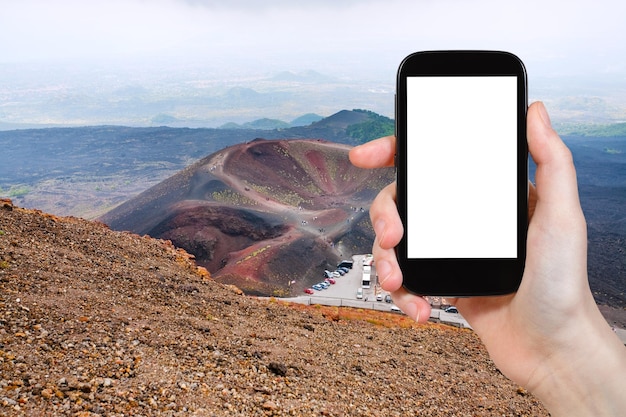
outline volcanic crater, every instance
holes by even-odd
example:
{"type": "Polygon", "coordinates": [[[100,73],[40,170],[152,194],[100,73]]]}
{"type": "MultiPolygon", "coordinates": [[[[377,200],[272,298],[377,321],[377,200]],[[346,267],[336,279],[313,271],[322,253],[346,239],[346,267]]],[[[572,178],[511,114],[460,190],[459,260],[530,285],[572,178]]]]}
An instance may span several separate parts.
{"type": "Polygon", "coordinates": [[[248,294],[285,296],[300,292],[306,287],[320,280],[324,269],[333,267],[340,259],[371,251],[374,233],[368,217],[369,205],[381,188],[395,179],[393,169],[362,170],[353,166],[347,158],[350,146],[314,139],[268,140],[256,139],[250,142],[229,147],[210,155],[102,216],[100,220],[116,230],[125,230],[171,241],[195,256],[198,264],[207,268],[215,279],[238,286],[248,294]]]}

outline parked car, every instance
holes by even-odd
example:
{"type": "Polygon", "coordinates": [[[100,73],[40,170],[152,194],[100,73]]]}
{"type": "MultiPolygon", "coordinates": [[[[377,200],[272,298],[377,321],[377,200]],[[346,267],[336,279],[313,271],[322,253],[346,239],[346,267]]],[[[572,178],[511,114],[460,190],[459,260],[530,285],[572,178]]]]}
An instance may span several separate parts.
{"type": "Polygon", "coordinates": [[[319,284],[315,284],[311,287],[314,289],[318,291],[323,290],[321,289],[325,289],[319,284]]]}
{"type": "Polygon", "coordinates": [[[376,295],[376,300],[380,302],[381,301],[383,300],[383,295],[384,294],[380,293],[376,295]]]}
{"type": "Polygon", "coordinates": [[[358,299],[362,299],[363,297],[363,287],[362,289],[361,287],[357,289],[357,291],[356,298],[358,299]]]}
{"type": "Polygon", "coordinates": [[[325,281],[323,282],[322,282],[318,285],[322,286],[323,289],[327,289],[330,285],[331,284],[325,281]]]}
{"type": "Polygon", "coordinates": [[[333,273],[331,271],[327,270],[325,270],[324,273],[324,278],[331,278],[333,273]]]}
{"type": "Polygon", "coordinates": [[[333,278],[327,278],[325,281],[331,284],[335,284],[336,282],[337,281],[333,278]]]}
{"type": "Polygon", "coordinates": [[[458,314],[458,309],[454,306],[450,306],[446,308],[445,307],[444,312],[454,314],[458,314]]]}
{"type": "Polygon", "coordinates": [[[402,312],[400,308],[393,304],[392,305],[390,308],[390,311],[398,313],[401,313],[402,312]]]}
{"type": "Polygon", "coordinates": [[[344,268],[352,269],[353,265],[353,261],[347,260],[343,260],[336,266],[339,268],[344,268]]]}
{"type": "Polygon", "coordinates": [[[385,297],[385,302],[388,303],[392,303],[392,299],[390,294],[387,294],[385,297]]]}
{"type": "Polygon", "coordinates": [[[303,291],[307,294],[314,294],[314,290],[311,288],[307,288],[303,291]]]}
{"type": "Polygon", "coordinates": [[[346,274],[351,270],[346,267],[339,267],[338,266],[337,271],[342,271],[346,274]]]}
{"type": "Polygon", "coordinates": [[[346,272],[341,269],[337,269],[335,272],[342,276],[345,275],[346,272]]]}

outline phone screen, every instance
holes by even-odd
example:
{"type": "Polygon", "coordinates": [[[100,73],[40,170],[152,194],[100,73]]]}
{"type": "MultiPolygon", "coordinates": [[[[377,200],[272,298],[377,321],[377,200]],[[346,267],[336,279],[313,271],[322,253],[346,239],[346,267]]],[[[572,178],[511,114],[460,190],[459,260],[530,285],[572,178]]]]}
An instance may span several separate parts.
{"type": "Polygon", "coordinates": [[[407,258],[486,258],[497,259],[516,258],[518,253],[517,180],[517,91],[518,81],[516,76],[409,76],[406,81],[406,97],[407,217],[407,258]]]}

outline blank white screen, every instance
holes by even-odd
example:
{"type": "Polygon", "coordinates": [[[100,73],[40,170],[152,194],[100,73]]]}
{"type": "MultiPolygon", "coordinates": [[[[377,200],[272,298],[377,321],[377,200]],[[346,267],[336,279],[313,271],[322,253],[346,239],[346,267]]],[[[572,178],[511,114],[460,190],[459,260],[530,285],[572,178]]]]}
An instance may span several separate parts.
{"type": "Polygon", "coordinates": [[[517,254],[517,114],[516,110],[517,78],[513,76],[463,76],[427,77],[407,77],[407,254],[410,258],[515,258],[517,254]]]}

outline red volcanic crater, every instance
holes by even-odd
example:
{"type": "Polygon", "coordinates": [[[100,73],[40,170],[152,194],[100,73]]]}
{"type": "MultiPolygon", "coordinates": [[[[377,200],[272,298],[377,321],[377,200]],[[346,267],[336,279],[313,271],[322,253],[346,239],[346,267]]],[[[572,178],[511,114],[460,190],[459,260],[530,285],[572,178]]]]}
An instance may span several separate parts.
{"type": "Polygon", "coordinates": [[[320,280],[324,269],[333,268],[341,258],[370,251],[374,236],[368,214],[370,203],[381,188],[393,180],[393,169],[364,170],[354,167],[348,160],[349,146],[318,140],[258,140],[226,148],[205,158],[106,214],[100,219],[115,230],[126,230],[169,240],[196,256],[197,263],[207,268],[215,279],[237,285],[247,293],[263,295],[287,295],[301,292],[303,288],[320,280]]]}

